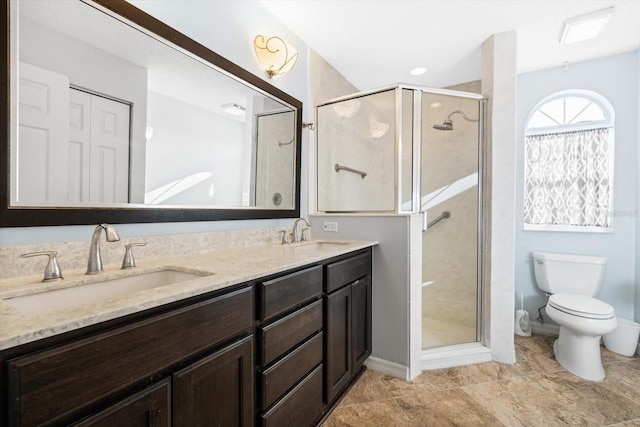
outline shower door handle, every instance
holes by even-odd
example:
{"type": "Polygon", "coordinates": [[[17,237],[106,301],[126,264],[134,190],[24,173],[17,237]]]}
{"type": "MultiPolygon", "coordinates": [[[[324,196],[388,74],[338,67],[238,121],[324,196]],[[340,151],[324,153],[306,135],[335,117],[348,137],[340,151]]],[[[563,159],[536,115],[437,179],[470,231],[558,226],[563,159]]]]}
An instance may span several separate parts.
{"type": "Polygon", "coordinates": [[[428,215],[427,211],[423,211],[422,214],[422,231],[426,231],[428,227],[428,215]]]}

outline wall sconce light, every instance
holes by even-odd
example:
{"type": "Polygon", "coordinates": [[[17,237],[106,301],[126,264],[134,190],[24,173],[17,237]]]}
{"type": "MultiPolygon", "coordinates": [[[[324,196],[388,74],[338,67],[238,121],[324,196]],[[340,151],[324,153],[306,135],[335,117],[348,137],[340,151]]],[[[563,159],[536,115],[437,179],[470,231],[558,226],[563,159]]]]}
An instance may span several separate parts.
{"type": "Polygon", "coordinates": [[[389,128],[389,124],[387,123],[383,123],[374,121],[370,121],[370,131],[371,135],[375,138],[380,138],[385,135],[388,132],[389,128]]]}
{"type": "Polygon", "coordinates": [[[360,107],[361,102],[357,99],[352,99],[334,104],[332,106],[334,110],[340,117],[344,118],[348,118],[352,117],[356,114],[360,107]]]}
{"type": "Polygon", "coordinates": [[[275,36],[270,37],[266,37],[262,35],[257,35],[254,39],[254,49],[257,57],[262,67],[270,78],[276,75],[281,75],[291,70],[294,66],[297,60],[298,56],[296,49],[279,37],[275,36]]]}

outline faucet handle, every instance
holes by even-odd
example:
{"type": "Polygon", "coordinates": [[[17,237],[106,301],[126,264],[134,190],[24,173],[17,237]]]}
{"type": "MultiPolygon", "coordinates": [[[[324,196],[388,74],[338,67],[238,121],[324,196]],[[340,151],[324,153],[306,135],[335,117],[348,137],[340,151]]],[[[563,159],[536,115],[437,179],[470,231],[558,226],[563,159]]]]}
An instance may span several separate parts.
{"type": "Polygon", "coordinates": [[[43,282],[54,281],[63,279],[62,273],[56,257],[58,253],[55,251],[43,251],[37,252],[28,253],[20,255],[21,258],[26,258],[38,256],[49,256],[48,262],[46,266],[44,275],[43,282]]]}
{"type": "Polygon", "coordinates": [[[121,269],[127,269],[136,267],[135,260],[133,256],[132,247],[139,246],[144,246],[148,243],[144,242],[134,242],[136,243],[125,244],[125,254],[123,260],[121,269]]]}
{"type": "Polygon", "coordinates": [[[287,230],[281,230],[278,232],[282,234],[281,243],[283,245],[289,244],[289,239],[287,230]]]}
{"type": "Polygon", "coordinates": [[[303,228],[301,232],[301,241],[307,241],[310,229],[308,228],[303,228]]]}

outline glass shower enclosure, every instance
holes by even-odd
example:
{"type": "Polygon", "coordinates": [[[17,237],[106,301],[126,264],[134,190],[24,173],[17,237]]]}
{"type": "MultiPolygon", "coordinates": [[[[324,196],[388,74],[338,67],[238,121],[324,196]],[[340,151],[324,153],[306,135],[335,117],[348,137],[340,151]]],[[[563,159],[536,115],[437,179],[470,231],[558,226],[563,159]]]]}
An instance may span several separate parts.
{"type": "Polygon", "coordinates": [[[482,341],[481,285],[482,227],[482,151],[484,99],[476,93],[401,85],[351,95],[327,102],[317,107],[316,210],[321,213],[350,213],[362,215],[422,215],[422,349],[426,350],[482,341]]]}

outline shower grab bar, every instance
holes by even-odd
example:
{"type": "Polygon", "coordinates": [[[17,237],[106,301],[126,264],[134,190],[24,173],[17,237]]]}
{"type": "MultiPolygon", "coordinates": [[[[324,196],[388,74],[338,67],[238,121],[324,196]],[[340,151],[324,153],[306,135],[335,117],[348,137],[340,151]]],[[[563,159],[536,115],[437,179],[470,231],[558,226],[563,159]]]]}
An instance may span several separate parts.
{"type": "Polygon", "coordinates": [[[336,172],[338,172],[342,170],[348,171],[353,173],[361,175],[362,180],[363,179],[368,175],[365,172],[348,167],[337,164],[336,163],[334,168],[336,172]]]}
{"type": "Polygon", "coordinates": [[[449,218],[451,215],[449,211],[448,211],[441,212],[443,213],[431,221],[427,224],[427,230],[442,220],[445,219],[449,218]]]}

